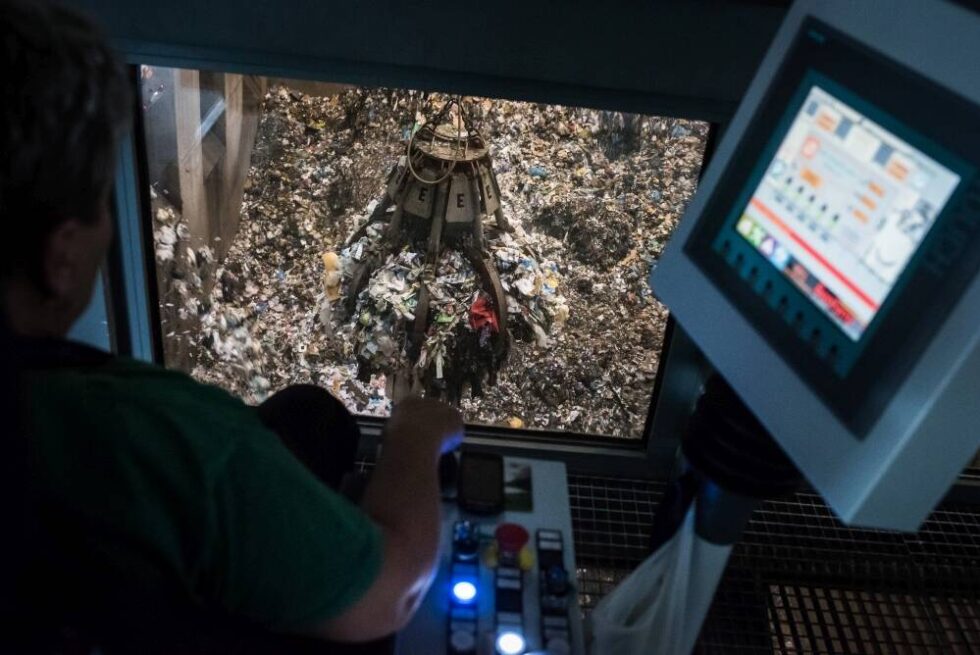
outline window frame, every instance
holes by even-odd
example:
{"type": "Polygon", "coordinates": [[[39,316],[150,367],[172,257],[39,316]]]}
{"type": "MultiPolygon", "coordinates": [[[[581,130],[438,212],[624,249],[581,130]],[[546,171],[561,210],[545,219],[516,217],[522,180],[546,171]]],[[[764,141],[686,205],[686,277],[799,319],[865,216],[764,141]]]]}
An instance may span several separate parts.
{"type": "MultiPolygon", "coordinates": [[[[643,433],[639,439],[573,433],[504,428],[467,423],[466,444],[473,449],[564,461],[572,469],[595,474],[666,478],[672,475],[679,460],[680,435],[707,373],[708,363],[672,318],[668,317],[658,368],[643,433]]],[[[124,42],[115,44],[130,70],[135,99],[140,97],[140,65],[145,65],[358,85],[435,89],[458,93],[656,115],[672,116],[681,104],[659,96],[548,84],[529,90],[526,81],[514,80],[510,88],[506,79],[476,76],[476,80],[418,69],[399,69],[378,73],[373,65],[302,62],[278,55],[268,60],[258,51],[243,60],[242,53],[229,53],[226,60],[216,52],[173,46],[124,42]]],[[[117,235],[108,272],[114,342],[118,353],[163,365],[163,347],[153,251],[152,217],[149,204],[146,147],[142,113],[138,101],[134,103],[133,131],[121,145],[116,174],[115,201],[117,235]]],[[[363,435],[359,455],[371,459],[380,445],[383,419],[357,416],[363,435]]],[[[720,127],[711,122],[701,166],[702,175],[709,162],[720,127]]]]}

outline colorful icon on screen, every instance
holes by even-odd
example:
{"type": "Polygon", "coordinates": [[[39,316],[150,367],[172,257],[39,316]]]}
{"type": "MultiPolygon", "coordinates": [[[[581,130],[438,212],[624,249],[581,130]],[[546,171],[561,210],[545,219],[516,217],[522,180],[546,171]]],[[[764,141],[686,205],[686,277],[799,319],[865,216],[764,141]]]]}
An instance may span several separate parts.
{"type": "Polygon", "coordinates": [[[790,258],[790,254],[788,250],[777,242],[770,259],[777,268],[781,270],[785,268],[790,258]]]}
{"type": "Polygon", "coordinates": [[[736,228],[739,233],[744,237],[748,238],[749,234],[751,233],[754,222],[747,216],[743,215],[737,224],[736,228]]]}
{"type": "Polygon", "coordinates": [[[775,239],[770,236],[766,236],[762,241],[759,246],[759,250],[766,256],[771,258],[775,251],[777,243],[776,243],[775,239]]]}

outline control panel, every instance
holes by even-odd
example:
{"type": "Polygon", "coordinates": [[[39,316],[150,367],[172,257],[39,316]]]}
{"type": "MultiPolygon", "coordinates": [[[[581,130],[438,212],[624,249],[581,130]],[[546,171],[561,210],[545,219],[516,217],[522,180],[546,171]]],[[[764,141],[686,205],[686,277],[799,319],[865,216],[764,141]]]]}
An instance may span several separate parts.
{"type": "Polygon", "coordinates": [[[520,509],[507,509],[491,517],[462,511],[455,502],[444,502],[440,564],[436,578],[413,621],[397,638],[396,652],[400,655],[518,655],[529,653],[564,655],[585,653],[574,575],[574,555],[565,471],[562,463],[505,457],[505,466],[530,471],[530,502],[523,498],[520,509]]]}

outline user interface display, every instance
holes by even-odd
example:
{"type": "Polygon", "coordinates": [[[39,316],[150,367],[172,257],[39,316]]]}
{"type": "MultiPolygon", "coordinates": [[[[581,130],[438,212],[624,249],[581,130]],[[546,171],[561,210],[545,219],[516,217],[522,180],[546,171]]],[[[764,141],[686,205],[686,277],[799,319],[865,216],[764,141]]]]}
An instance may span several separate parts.
{"type": "Polygon", "coordinates": [[[858,342],[959,183],[961,177],[901,139],[816,84],[809,91],[771,163],[736,224],[736,231],[791,281],[852,340],[858,342]]]}

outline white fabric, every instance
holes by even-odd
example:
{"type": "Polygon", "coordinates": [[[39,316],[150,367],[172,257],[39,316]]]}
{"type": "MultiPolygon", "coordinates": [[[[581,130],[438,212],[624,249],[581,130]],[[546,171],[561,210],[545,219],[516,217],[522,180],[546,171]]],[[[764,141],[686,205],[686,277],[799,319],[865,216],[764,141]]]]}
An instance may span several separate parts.
{"type": "Polygon", "coordinates": [[[694,531],[694,506],[692,504],[678,533],[645,560],[609,594],[598,604],[589,617],[588,626],[591,641],[589,651],[591,655],[687,655],[691,653],[720,578],[723,573],[732,547],[714,545],[698,537],[694,531]]]}

